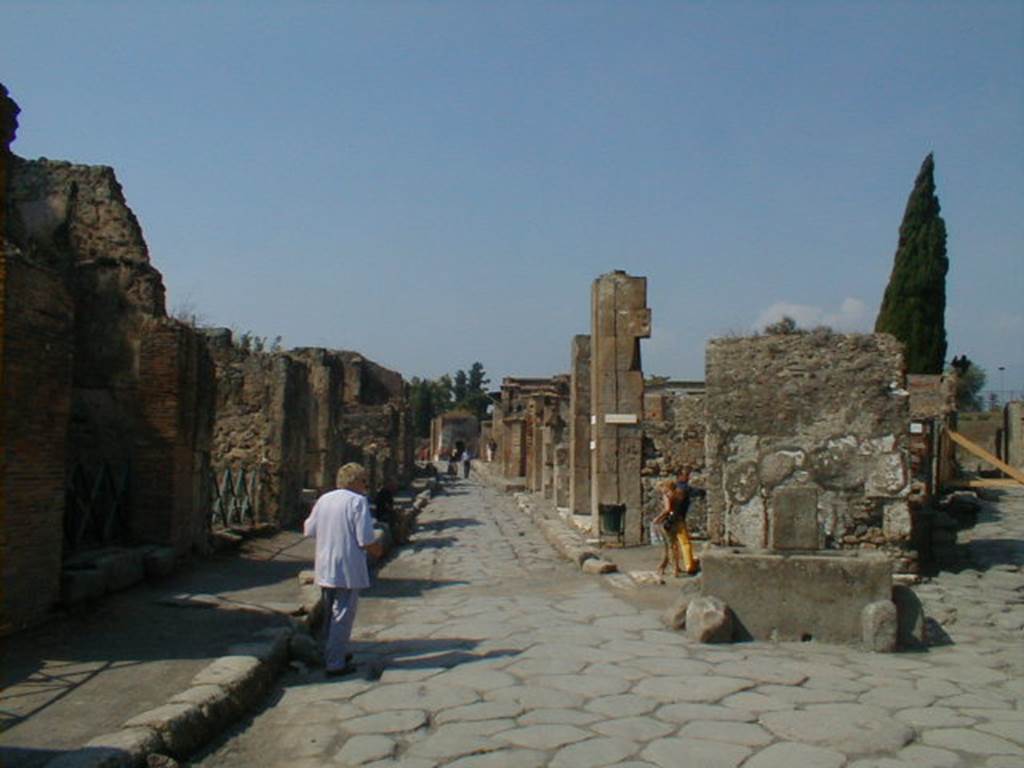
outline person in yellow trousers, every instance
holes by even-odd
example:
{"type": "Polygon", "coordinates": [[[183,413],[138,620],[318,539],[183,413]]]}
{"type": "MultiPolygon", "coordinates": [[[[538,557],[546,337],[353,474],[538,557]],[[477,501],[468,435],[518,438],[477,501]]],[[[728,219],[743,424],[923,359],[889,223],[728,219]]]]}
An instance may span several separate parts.
{"type": "Polygon", "coordinates": [[[705,490],[690,485],[691,468],[685,466],[678,475],[675,484],[674,513],[678,518],[678,523],[676,527],[676,536],[683,555],[686,572],[689,576],[695,574],[700,568],[699,560],[693,556],[692,545],[686,521],[687,514],[692,498],[706,496],[705,490]]]}
{"type": "Polygon", "coordinates": [[[665,532],[665,546],[663,559],[658,569],[659,576],[664,576],[671,554],[675,576],[682,576],[684,572],[679,563],[681,553],[686,575],[693,575],[699,570],[699,563],[693,555],[692,544],[686,524],[686,516],[692,495],[703,495],[703,490],[689,487],[690,469],[684,468],[679,474],[676,480],[666,479],[656,486],[662,494],[662,508],[660,513],[654,520],[654,524],[662,526],[665,532]]]}

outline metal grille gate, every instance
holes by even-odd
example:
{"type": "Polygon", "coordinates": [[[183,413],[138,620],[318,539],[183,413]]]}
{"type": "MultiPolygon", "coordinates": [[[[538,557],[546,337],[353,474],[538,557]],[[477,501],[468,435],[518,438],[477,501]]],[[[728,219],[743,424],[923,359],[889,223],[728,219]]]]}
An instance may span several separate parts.
{"type": "Polygon", "coordinates": [[[64,520],[64,553],[65,557],[86,549],[121,543],[128,538],[130,514],[129,505],[130,469],[129,465],[100,464],[98,469],[90,470],[83,463],[79,462],[74,465],[67,484],[64,520]]]}
{"type": "Polygon", "coordinates": [[[241,468],[234,472],[228,467],[223,470],[218,482],[218,473],[215,469],[211,474],[211,521],[214,526],[228,527],[255,524],[258,510],[259,486],[258,472],[241,468]]]}

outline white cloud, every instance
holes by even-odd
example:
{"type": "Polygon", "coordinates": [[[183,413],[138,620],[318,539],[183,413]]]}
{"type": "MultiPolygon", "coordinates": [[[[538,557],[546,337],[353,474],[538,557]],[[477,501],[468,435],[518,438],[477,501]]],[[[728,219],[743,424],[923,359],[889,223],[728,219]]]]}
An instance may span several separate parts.
{"type": "Polygon", "coordinates": [[[860,299],[848,297],[843,300],[838,308],[830,309],[817,306],[798,304],[784,301],[776,302],[761,312],[751,328],[761,331],[766,325],[777,322],[784,316],[791,317],[802,330],[824,325],[838,331],[869,331],[871,327],[871,318],[866,304],[860,299]]]}

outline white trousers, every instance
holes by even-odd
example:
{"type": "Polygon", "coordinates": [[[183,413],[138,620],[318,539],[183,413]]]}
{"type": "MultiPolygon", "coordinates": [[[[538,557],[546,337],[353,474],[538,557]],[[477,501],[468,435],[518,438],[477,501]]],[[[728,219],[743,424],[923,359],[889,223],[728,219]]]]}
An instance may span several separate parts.
{"type": "Polygon", "coordinates": [[[325,646],[324,650],[325,666],[326,670],[339,670],[345,666],[345,659],[354,623],[360,590],[341,588],[326,588],[322,589],[325,618],[325,646]]]}

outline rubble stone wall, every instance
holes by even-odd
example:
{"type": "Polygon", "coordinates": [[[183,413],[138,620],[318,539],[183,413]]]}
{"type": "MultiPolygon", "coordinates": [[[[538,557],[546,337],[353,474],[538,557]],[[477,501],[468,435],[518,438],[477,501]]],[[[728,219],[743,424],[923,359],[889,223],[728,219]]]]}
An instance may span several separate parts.
{"type": "MultiPolygon", "coordinates": [[[[656,485],[664,479],[674,478],[682,468],[689,467],[695,471],[693,478],[695,484],[700,485],[704,478],[700,473],[705,466],[705,419],[703,395],[666,387],[645,392],[643,429],[644,435],[644,463],[642,474],[644,515],[647,522],[659,513],[661,501],[656,485]]],[[[687,517],[687,526],[693,536],[707,537],[707,506],[705,498],[693,498],[687,517]]]]}
{"type": "Polygon", "coordinates": [[[8,245],[2,254],[5,263],[3,335],[3,391],[0,401],[7,439],[3,447],[3,493],[4,525],[0,537],[3,589],[0,610],[0,635],[39,622],[59,599],[65,496],[65,461],[68,419],[71,410],[73,301],[57,271],[31,263],[8,245]]]}
{"type": "Polygon", "coordinates": [[[765,548],[770,540],[774,496],[780,489],[807,488],[815,492],[819,546],[830,548],[887,548],[898,558],[910,559],[905,549],[910,540],[908,441],[909,407],[901,345],[889,335],[842,335],[820,332],[712,340],[706,350],[706,389],[709,534],[715,542],[765,548]]]}
{"type": "Polygon", "coordinates": [[[212,465],[220,475],[227,468],[258,473],[257,517],[261,521],[287,525],[299,519],[306,511],[301,501],[302,489],[309,488],[321,493],[333,488],[337,469],[346,462],[357,461],[367,466],[374,487],[390,477],[404,482],[411,477],[413,452],[410,416],[400,375],[376,365],[356,353],[316,348],[301,348],[287,352],[273,353],[244,349],[234,343],[228,330],[208,331],[217,377],[216,412],[212,442],[212,465]]]}

